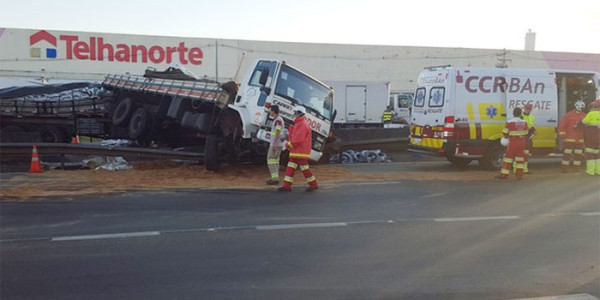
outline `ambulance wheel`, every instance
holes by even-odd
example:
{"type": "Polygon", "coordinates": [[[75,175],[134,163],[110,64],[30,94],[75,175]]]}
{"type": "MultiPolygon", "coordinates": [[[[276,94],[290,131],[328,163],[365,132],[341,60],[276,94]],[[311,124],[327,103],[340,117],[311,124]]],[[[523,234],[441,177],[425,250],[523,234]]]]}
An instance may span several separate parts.
{"type": "Polygon", "coordinates": [[[499,145],[494,145],[487,149],[487,150],[483,157],[479,161],[480,166],[488,170],[499,170],[502,166],[502,162],[505,149],[501,145],[497,144],[499,145]]]}
{"type": "Polygon", "coordinates": [[[216,171],[219,169],[218,152],[218,142],[219,140],[217,135],[213,134],[211,135],[207,135],[205,140],[205,144],[204,163],[206,169],[210,171],[216,171]]]}
{"type": "Polygon", "coordinates": [[[457,157],[451,156],[447,156],[446,158],[452,165],[457,167],[460,168],[465,168],[469,165],[472,160],[468,158],[457,157]]]}

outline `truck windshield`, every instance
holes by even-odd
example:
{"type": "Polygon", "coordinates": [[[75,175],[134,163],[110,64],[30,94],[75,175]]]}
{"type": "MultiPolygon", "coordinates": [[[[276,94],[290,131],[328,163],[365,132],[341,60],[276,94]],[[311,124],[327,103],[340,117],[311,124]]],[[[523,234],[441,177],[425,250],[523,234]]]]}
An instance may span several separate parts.
{"type": "Polygon", "coordinates": [[[278,78],[275,90],[275,94],[291,100],[296,101],[310,108],[325,118],[330,120],[333,103],[333,96],[331,90],[325,86],[296,70],[286,65],[282,65],[281,72],[278,78]]]}

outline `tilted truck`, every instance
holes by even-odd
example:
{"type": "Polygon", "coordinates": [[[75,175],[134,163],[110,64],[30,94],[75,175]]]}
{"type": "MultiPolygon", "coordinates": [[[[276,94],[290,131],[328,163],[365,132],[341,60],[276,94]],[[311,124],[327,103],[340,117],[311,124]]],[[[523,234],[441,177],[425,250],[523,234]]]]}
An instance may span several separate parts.
{"type": "Polygon", "coordinates": [[[535,69],[506,69],[459,67],[437,67],[423,70],[419,77],[410,119],[410,139],[409,150],[443,156],[455,165],[466,165],[476,159],[485,169],[500,169],[504,150],[499,141],[507,118],[511,118],[513,109],[528,104],[532,104],[537,133],[532,140],[534,156],[545,156],[559,151],[556,129],[563,115],[574,108],[574,103],[578,100],[584,100],[586,104],[600,96],[600,73],[587,71],[570,71],[535,69]]]}
{"type": "Polygon", "coordinates": [[[178,74],[177,79],[169,79],[169,74],[158,72],[147,72],[146,77],[126,75],[108,75],[102,84],[103,88],[109,91],[103,98],[110,122],[107,126],[110,137],[133,139],[143,144],[151,142],[172,147],[196,146],[203,145],[205,164],[208,170],[216,170],[222,161],[233,162],[250,160],[263,157],[268,149],[271,121],[268,113],[270,105],[279,105],[280,113],[287,125],[293,124],[293,107],[303,105],[307,111],[306,118],[312,130],[312,144],[311,160],[319,160],[323,152],[335,114],[333,108],[333,90],[322,82],[282,61],[264,59],[256,61],[240,83],[229,82],[222,85],[216,82],[192,80],[178,74]]]}

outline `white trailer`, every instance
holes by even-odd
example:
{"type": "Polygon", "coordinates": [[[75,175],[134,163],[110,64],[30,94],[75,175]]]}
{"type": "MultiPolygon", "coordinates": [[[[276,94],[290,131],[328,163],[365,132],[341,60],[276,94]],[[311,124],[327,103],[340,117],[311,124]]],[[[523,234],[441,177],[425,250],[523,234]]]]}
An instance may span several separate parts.
{"type": "Polygon", "coordinates": [[[382,115],[384,111],[389,104],[390,94],[390,83],[342,82],[325,82],[335,90],[333,105],[335,110],[337,110],[337,115],[333,125],[340,127],[346,127],[381,126],[382,122],[382,115]]]}

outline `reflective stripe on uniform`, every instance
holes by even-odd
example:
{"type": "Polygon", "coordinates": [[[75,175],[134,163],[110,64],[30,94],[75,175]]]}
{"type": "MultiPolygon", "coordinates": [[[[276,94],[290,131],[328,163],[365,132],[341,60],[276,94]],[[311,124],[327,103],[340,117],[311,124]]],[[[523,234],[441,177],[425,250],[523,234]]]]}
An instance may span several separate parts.
{"type": "Polygon", "coordinates": [[[309,165],[301,165],[300,168],[300,170],[304,171],[309,169],[309,165]]]}
{"type": "Polygon", "coordinates": [[[572,142],[573,143],[577,141],[574,139],[566,139],[563,141],[568,142],[572,142]]]}
{"type": "Polygon", "coordinates": [[[293,162],[288,162],[287,167],[294,168],[292,169],[297,169],[298,166],[299,165],[293,162]]]}
{"type": "Polygon", "coordinates": [[[509,136],[526,136],[528,133],[528,131],[511,131],[509,134],[509,136]]]}
{"type": "Polygon", "coordinates": [[[508,163],[513,163],[513,159],[512,158],[508,158],[504,157],[503,160],[503,162],[508,163]]]}
{"type": "Polygon", "coordinates": [[[293,183],[294,179],[294,178],[289,176],[285,176],[284,179],[285,182],[293,183]]]}
{"type": "Polygon", "coordinates": [[[567,166],[570,164],[570,161],[564,160],[563,161],[562,159],[561,164],[567,166]]]}
{"type": "Polygon", "coordinates": [[[306,178],[306,182],[309,183],[310,183],[316,180],[315,176],[310,176],[312,177],[306,178]]]}
{"type": "Polygon", "coordinates": [[[290,152],[289,157],[292,158],[310,158],[310,154],[298,153],[290,152]]]}
{"type": "Polygon", "coordinates": [[[279,164],[279,160],[277,159],[269,159],[268,161],[267,159],[267,164],[279,164]]]}
{"type": "Polygon", "coordinates": [[[574,152],[576,154],[583,154],[583,150],[581,149],[575,149],[574,152]]]}
{"type": "Polygon", "coordinates": [[[500,173],[503,175],[509,175],[510,173],[510,171],[506,169],[501,169],[500,173]]]}
{"type": "Polygon", "coordinates": [[[577,160],[575,160],[574,162],[573,160],[573,165],[578,166],[582,165],[581,164],[581,161],[577,160]]]}
{"type": "Polygon", "coordinates": [[[525,164],[515,164],[514,167],[516,169],[523,169],[525,168],[525,164]]]}
{"type": "Polygon", "coordinates": [[[564,149],[563,153],[566,154],[572,154],[573,153],[573,149],[564,149]]]}

